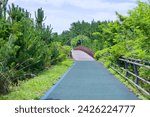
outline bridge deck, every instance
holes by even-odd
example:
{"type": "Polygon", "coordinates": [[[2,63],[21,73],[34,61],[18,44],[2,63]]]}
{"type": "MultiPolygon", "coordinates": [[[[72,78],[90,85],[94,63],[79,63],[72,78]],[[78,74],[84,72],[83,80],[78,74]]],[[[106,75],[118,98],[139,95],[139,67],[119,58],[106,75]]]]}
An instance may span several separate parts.
{"type": "Polygon", "coordinates": [[[41,99],[54,100],[137,100],[138,98],[127,88],[113,75],[101,64],[95,61],[76,61],[74,65],[71,68],[60,80],[54,87],[49,90],[41,99]]]}

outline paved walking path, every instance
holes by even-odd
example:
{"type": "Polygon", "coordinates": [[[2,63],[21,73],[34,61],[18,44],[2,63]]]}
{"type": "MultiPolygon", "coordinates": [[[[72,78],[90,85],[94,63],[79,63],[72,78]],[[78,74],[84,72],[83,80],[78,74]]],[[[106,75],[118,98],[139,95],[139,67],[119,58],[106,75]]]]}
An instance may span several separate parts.
{"type": "MultiPolygon", "coordinates": [[[[105,68],[102,64],[95,61],[89,57],[89,61],[87,58],[88,57],[80,57],[78,58],[76,55],[82,54],[84,52],[77,51],[74,51],[73,54],[75,53],[75,55],[73,55],[74,58],[76,60],[75,63],[62,78],[58,82],[54,87],[49,90],[41,99],[52,100],[137,100],[138,98],[127,88],[113,75],[105,68]],[[83,58],[84,58],[86,59],[84,60],[83,58]],[[81,60],[79,59],[80,58],[81,58],[81,60]]],[[[82,55],[84,56],[86,54],[85,53],[82,55]]]]}

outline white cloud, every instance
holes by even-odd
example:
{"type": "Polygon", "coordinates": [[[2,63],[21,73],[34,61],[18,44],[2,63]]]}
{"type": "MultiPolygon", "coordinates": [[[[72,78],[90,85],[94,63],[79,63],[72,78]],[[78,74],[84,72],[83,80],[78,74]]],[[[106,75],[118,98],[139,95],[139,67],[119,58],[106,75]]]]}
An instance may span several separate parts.
{"type": "Polygon", "coordinates": [[[129,2],[128,1],[134,1],[136,0],[128,0],[125,2],[121,3],[117,3],[109,2],[109,0],[104,1],[100,0],[12,0],[9,2],[13,2],[17,3],[17,2],[19,3],[31,5],[31,4],[35,5],[37,4],[42,6],[44,5],[48,5],[46,6],[50,5],[51,7],[51,5],[55,6],[60,7],[65,4],[71,5],[77,7],[85,9],[113,9],[118,7],[125,6],[122,8],[129,8],[129,7],[134,5],[134,3],[129,2]]]}
{"type": "Polygon", "coordinates": [[[132,7],[136,5],[135,4],[127,1],[128,2],[119,3],[121,2],[117,3],[109,2],[109,0],[104,1],[100,0],[55,0],[49,1],[47,0],[48,4],[51,4],[60,6],[64,4],[69,4],[73,6],[85,9],[90,9],[88,10],[93,9],[99,10],[106,9],[114,9],[118,8],[119,10],[119,8],[123,9],[127,9],[132,7]]]}
{"type": "MultiPolygon", "coordinates": [[[[97,20],[115,20],[116,18],[115,11],[116,11],[124,15],[126,15],[128,10],[134,8],[136,5],[136,0],[128,0],[121,2],[117,2],[118,0],[94,0],[9,0],[9,4],[13,2],[18,5],[26,9],[32,13],[32,17],[34,17],[34,11],[41,7],[44,9],[45,14],[47,17],[46,21],[45,22],[48,26],[48,24],[52,24],[52,26],[54,29],[54,31],[60,32],[69,28],[70,24],[78,20],[84,20],[89,22],[94,19],[97,20]]],[[[144,1],[148,1],[146,0],[141,0],[144,1]]]]}
{"type": "Polygon", "coordinates": [[[90,17],[96,20],[98,20],[103,21],[104,19],[107,20],[116,20],[116,16],[115,13],[103,12],[98,12],[96,13],[91,16],[90,17]]]}

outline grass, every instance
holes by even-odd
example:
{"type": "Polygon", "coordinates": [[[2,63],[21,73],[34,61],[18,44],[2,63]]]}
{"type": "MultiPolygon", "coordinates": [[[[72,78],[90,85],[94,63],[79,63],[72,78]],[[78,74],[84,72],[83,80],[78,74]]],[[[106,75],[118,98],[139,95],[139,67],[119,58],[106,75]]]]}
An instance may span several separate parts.
{"type": "Polygon", "coordinates": [[[40,99],[40,97],[44,95],[45,92],[56,83],[59,79],[67,70],[73,63],[73,61],[71,60],[67,60],[63,62],[55,66],[54,66],[48,70],[44,71],[41,73],[36,77],[35,78],[24,81],[20,81],[19,84],[19,86],[15,86],[13,87],[11,92],[8,95],[0,96],[1,101],[2,100],[36,100],[40,99]]]}

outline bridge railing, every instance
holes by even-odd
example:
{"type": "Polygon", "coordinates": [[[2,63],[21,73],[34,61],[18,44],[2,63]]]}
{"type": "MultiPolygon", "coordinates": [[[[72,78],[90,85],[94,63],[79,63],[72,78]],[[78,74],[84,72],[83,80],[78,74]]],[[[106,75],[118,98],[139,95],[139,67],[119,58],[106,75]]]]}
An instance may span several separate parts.
{"type": "MultiPolygon", "coordinates": [[[[131,58],[127,58],[123,57],[121,59],[120,57],[117,63],[119,64],[115,64],[113,63],[111,68],[114,70],[129,81],[131,83],[136,86],[136,87],[142,91],[147,95],[150,96],[150,85],[150,80],[145,80],[148,78],[144,78],[140,76],[139,75],[139,71],[141,67],[149,71],[150,73],[150,62],[138,59],[131,58]],[[149,87],[149,89],[148,90],[141,85],[139,84],[146,84],[146,87],[149,87]],[[132,79],[131,77],[132,75],[132,79]],[[120,71],[121,70],[123,71],[120,71]]],[[[149,75],[148,77],[150,77],[149,75]]]]}

